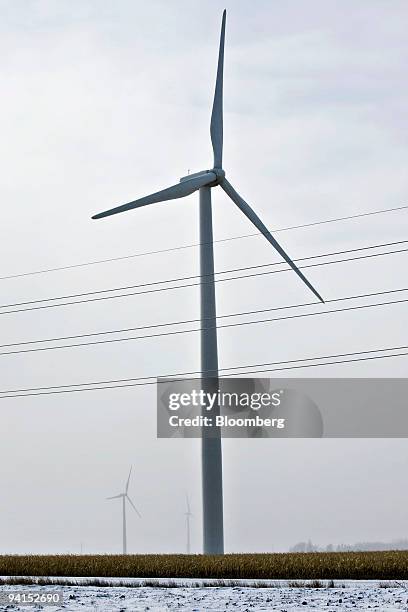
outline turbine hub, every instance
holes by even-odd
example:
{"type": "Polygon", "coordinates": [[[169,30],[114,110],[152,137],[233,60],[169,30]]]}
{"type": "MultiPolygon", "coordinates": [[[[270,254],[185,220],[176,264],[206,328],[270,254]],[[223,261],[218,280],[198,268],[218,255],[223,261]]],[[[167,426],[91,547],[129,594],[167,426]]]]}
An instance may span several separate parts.
{"type": "Polygon", "coordinates": [[[216,184],[218,184],[223,180],[225,176],[225,172],[222,168],[216,167],[215,166],[212,170],[212,171],[216,176],[217,177],[216,184]]]}

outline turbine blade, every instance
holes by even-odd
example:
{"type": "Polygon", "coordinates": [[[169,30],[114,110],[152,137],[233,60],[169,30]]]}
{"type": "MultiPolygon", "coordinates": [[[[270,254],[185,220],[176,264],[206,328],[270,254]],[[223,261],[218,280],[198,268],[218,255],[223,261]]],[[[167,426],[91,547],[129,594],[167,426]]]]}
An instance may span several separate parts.
{"type": "Polygon", "coordinates": [[[130,479],[132,470],[132,466],[131,465],[129,474],[126,485],[125,492],[127,494],[130,479]]]}
{"type": "Polygon", "coordinates": [[[222,168],[223,133],[223,76],[224,54],[225,33],[226,13],[225,9],[223,13],[220,40],[217,73],[215,90],[210,127],[210,132],[214,155],[214,168],[222,168]]]}
{"type": "Polygon", "coordinates": [[[210,184],[216,180],[216,175],[212,172],[208,171],[198,176],[181,182],[168,188],[128,203],[105,211],[92,216],[92,219],[98,219],[150,204],[165,201],[184,197],[190,195],[201,187],[210,184]]]}
{"type": "Polygon", "coordinates": [[[265,237],[282,257],[290,266],[301,279],[320,301],[324,303],[324,300],[290,258],[272,235],[253,210],[242,198],[235,190],[229,182],[224,178],[220,184],[221,186],[227,194],[244,214],[265,237]]]}
{"type": "Polygon", "coordinates": [[[186,501],[187,509],[187,513],[190,514],[190,507],[188,495],[186,495],[186,501]]]}
{"type": "Polygon", "coordinates": [[[122,494],[118,494],[120,495],[117,495],[105,498],[108,500],[120,498],[124,495],[122,494]]]}
{"type": "Polygon", "coordinates": [[[134,504],[128,495],[126,495],[126,497],[136,512],[141,519],[141,515],[140,512],[139,512],[134,504]]]}

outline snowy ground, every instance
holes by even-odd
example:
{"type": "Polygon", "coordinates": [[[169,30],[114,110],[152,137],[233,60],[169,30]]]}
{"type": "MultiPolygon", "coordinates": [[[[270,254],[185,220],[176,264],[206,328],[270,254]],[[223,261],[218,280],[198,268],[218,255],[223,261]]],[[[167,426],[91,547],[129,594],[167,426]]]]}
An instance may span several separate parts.
{"type": "Polygon", "coordinates": [[[53,612],[57,610],[88,611],[145,611],[154,612],[171,610],[196,611],[221,611],[230,610],[236,612],[259,610],[277,610],[281,612],[299,610],[324,610],[328,612],[343,610],[366,610],[370,609],[380,611],[408,610],[408,585],[397,583],[390,583],[388,588],[380,587],[378,582],[347,582],[331,588],[288,587],[282,580],[279,585],[269,588],[241,587],[190,587],[186,586],[173,588],[155,587],[95,587],[77,586],[63,587],[53,586],[49,587],[7,586],[0,586],[0,595],[12,591],[29,592],[49,592],[54,589],[63,591],[64,601],[62,606],[33,607],[0,605],[0,610],[27,612],[34,609],[53,612]]]}

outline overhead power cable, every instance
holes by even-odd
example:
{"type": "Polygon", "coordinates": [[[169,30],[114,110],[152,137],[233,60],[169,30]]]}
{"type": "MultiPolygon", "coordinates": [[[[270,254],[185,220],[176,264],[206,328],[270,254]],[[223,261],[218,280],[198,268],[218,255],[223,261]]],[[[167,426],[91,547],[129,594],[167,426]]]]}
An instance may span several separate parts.
{"type": "MultiPolygon", "coordinates": [[[[112,338],[100,340],[93,340],[79,343],[58,345],[57,346],[28,348],[0,352],[0,356],[63,349],[108,344],[170,336],[180,335],[202,331],[202,326],[197,328],[167,331],[158,333],[135,336],[130,336],[123,338],[112,338]]],[[[277,317],[236,322],[217,325],[216,329],[221,329],[245,326],[249,325],[270,323],[272,322],[333,314],[358,310],[375,307],[394,305],[408,302],[408,298],[404,299],[384,302],[379,302],[329,310],[302,313],[277,317]]],[[[350,297],[345,298],[332,299],[331,302],[340,301],[344,299],[354,299],[350,297]]],[[[204,329],[214,329],[211,325],[204,329]]],[[[405,289],[392,291],[407,291],[405,289]]],[[[18,342],[14,346],[18,346],[18,342]]]]}
{"type": "MultiPolygon", "coordinates": [[[[65,306],[112,299],[124,298],[133,296],[198,286],[208,281],[200,281],[186,284],[167,287],[161,287],[117,295],[99,295],[105,293],[147,287],[154,285],[173,282],[181,282],[190,278],[201,278],[198,276],[183,277],[134,285],[117,287],[76,294],[65,295],[0,305],[0,309],[7,308],[13,308],[13,310],[0,311],[0,315],[65,306]],[[71,299],[84,296],[84,299],[54,304],[47,304],[40,306],[30,306],[46,302],[52,302],[65,299],[71,299]],[[16,308],[20,306],[29,306],[28,308],[16,308]],[[86,298],[91,295],[96,297],[86,298]]],[[[304,269],[346,262],[402,253],[407,252],[408,248],[403,248],[390,251],[360,255],[332,261],[315,263],[299,266],[299,269],[304,269]]],[[[293,270],[290,266],[277,270],[270,270],[251,273],[234,277],[216,278],[215,282],[221,282],[232,281],[285,272],[293,270]]],[[[346,250],[341,252],[320,254],[302,258],[301,261],[331,256],[335,254],[344,254],[386,246],[392,246],[408,242],[408,241],[400,241],[381,245],[376,245],[346,250]]],[[[263,264],[251,267],[227,270],[215,273],[218,275],[256,268],[262,268],[266,266],[287,265],[282,262],[274,262],[270,264],[263,264]]],[[[295,258],[295,263],[301,260],[295,258]]]]}
{"type": "MultiPolygon", "coordinates": [[[[168,253],[181,250],[199,247],[201,243],[190,243],[192,244],[182,245],[165,249],[146,251],[127,255],[84,262],[62,266],[12,274],[1,276],[0,280],[4,280],[28,276],[37,275],[102,264],[126,260],[134,258],[168,253]]],[[[341,217],[321,220],[304,224],[272,229],[273,233],[283,232],[312,227],[320,225],[352,220],[364,217],[378,215],[408,209],[408,204],[403,206],[395,207],[373,211],[369,211],[341,217]]],[[[214,244],[255,237],[263,237],[260,232],[251,233],[214,240],[214,244]]]]}
{"type": "MultiPolygon", "coordinates": [[[[222,377],[223,372],[231,376],[241,376],[247,374],[287,370],[350,363],[362,361],[399,357],[408,355],[408,345],[336,354],[257,364],[248,364],[226,368],[222,368],[218,371],[222,377]],[[321,361],[317,363],[306,363],[326,359],[334,359],[338,361],[321,361]],[[404,351],[384,354],[391,351],[404,351]],[[373,353],[384,353],[379,355],[373,353]]],[[[81,392],[151,385],[157,384],[157,379],[168,379],[173,382],[186,380],[186,376],[197,378],[202,375],[202,371],[193,371],[166,375],[99,381],[75,384],[25,388],[0,391],[0,399],[41,395],[81,392]]]]}
{"type": "MultiPolygon", "coordinates": [[[[191,319],[179,320],[133,327],[115,329],[96,332],[91,332],[66,336],[43,338],[35,340],[28,340],[4,344],[0,344],[0,349],[10,347],[67,340],[77,339],[96,336],[116,334],[134,331],[139,331],[143,330],[201,322],[207,320],[207,318],[197,318],[191,319]]],[[[240,311],[216,316],[217,320],[226,318],[246,316],[276,311],[312,306],[316,305],[316,302],[301,303],[244,311],[240,311]]],[[[337,298],[327,299],[324,304],[327,304],[349,300],[359,299],[408,291],[408,287],[361,294],[356,294],[337,298]]]]}

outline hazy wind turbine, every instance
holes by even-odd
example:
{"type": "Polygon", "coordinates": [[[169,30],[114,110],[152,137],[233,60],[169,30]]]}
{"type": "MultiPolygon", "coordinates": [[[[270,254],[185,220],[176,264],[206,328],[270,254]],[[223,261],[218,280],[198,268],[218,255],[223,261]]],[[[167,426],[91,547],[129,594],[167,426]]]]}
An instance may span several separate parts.
{"type": "Polygon", "coordinates": [[[123,554],[127,554],[127,544],[126,521],[126,500],[129,502],[139,517],[141,518],[141,515],[132,501],[129,496],[128,493],[129,484],[132,470],[132,467],[131,467],[124,492],[114,496],[106,498],[107,500],[116,499],[122,498],[122,505],[123,527],[123,554]]]}
{"type": "MultiPolygon", "coordinates": [[[[224,9],[222,21],[215,92],[211,117],[210,132],[214,156],[213,168],[182,177],[179,183],[162,190],[128,203],[94,215],[94,220],[151,204],[184,197],[199,190],[200,256],[201,327],[201,368],[204,388],[211,376],[214,381],[218,378],[218,367],[213,242],[211,195],[211,188],[219,185],[243,213],[269,242],[319,300],[323,303],[323,299],[272,235],[254,211],[237,192],[226,178],[222,163],[223,137],[223,71],[226,12],[224,9]]],[[[203,427],[202,434],[203,540],[204,554],[222,554],[224,549],[223,544],[223,513],[221,436],[219,428],[213,428],[211,434],[203,427]]]]}
{"type": "Polygon", "coordinates": [[[189,500],[188,495],[186,495],[186,505],[187,509],[185,513],[186,521],[187,541],[187,547],[186,545],[187,554],[190,554],[190,520],[193,516],[191,512],[189,500]]]}

